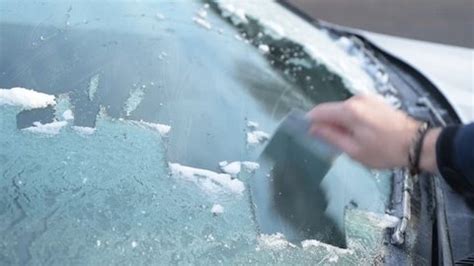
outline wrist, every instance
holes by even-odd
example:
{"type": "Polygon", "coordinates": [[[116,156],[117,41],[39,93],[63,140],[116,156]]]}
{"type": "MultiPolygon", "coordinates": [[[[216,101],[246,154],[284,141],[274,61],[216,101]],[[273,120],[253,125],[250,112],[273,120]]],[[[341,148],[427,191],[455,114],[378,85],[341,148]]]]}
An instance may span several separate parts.
{"type": "Polygon", "coordinates": [[[410,164],[409,159],[410,150],[413,144],[413,142],[418,130],[422,123],[416,120],[412,119],[408,117],[408,119],[405,126],[402,143],[401,144],[403,151],[400,155],[401,156],[400,161],[400,166],[405,167],[409,167],[410,164]]]}
{"type": "Polygon", "coordinates": [[[423,142],[420,158],[419,167],[422,171],[433,173],[437,173],[438,171],[436,156],[436,143],[442,128],[435,128],[429,130],[426,135],[423,142]]]}

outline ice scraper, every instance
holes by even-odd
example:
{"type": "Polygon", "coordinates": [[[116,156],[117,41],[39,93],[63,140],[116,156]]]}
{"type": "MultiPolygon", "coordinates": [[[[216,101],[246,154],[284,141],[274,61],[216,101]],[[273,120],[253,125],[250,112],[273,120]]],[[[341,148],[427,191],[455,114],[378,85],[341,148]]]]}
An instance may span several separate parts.
{"type": "Polygon", "coordinates": [[[252,200],[254,213],[260,233],[267,234],[282,233],[288,241],[298,244],[307,239],[314,239],[340,247],[345,248],[346,244],[343,216],[339,217],[330,216],[326,212],[328,200],[324,190],[320,185],[322,180],[330,169],[333,161],[341,152],[322,140],[308,134],[310,124],[302,111],[294,110],[284,118],[265,148],[259,159],[261,166],[250,182],[252,200]]]}

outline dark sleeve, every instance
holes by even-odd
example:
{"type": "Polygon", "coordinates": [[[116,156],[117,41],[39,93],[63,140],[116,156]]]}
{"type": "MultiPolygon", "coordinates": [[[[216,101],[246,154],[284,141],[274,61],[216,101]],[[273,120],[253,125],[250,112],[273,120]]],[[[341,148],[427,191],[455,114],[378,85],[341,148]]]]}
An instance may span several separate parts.
{"type": "Polygon", "coordinates": [[[470,194],[474,193],[474,123],[467,125],[459,125],[446,127],[441,132],[436,144],[437,165],[441,174],[448,184],[456,190],[462,192],[466,192],[470,194]]]}

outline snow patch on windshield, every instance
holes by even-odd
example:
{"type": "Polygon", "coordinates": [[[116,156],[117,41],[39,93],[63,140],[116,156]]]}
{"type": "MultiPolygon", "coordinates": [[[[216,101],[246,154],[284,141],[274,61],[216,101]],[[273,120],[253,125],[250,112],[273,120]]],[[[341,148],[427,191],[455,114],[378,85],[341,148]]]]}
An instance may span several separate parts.
{"type": "Polygon", "coordinates": [[[185,180],[196,184],[200,187],[207,192],[212,193],[221,192],[221,191],[234,193],[237,194],[242,194],[245,189],[245,186],[243,182],[237,179],[233,178],[228,174],[223,174],[204,169],[190,167],[181,165],[177,163],[169,163],[169,167],[172,175],[176,177],[180,177],[185,180]]]}
{"type": "Polygon", "coordinates": [[[38,108],[43,108],[52,105],[56,104],[55,100],[55,96],[39,92],[29,89],[19,87],[15,87],[10,89],[0,89],[0,105],[6,105],[19,106],[26,110],[38,108]]]}
{"type": "Polygon", "coordinates": [[[55,121],[50,123],[42,124],[42,123],[38,121],[33,123],[34,126],[22,129],[22,131],[25,131],[38,134],[52,135],[56,135],[60,133],[60,131],[63,127],[67,125],[67,121],[55,121]]]}
{"type": "Polygon", "coordinates": [[[136,109],[140,104],[143,99],[144,93],[144,89],[147,87],[144,85],[140,86],[134,86],[134,87],[130,92],[129,97],[126,101],[124,109],[126,116],[130,116],[131,113],[136,110],[136,109]]]}
{"type": "Polygon", "coordinates": [[[99,85],[99,74],[95,74],[90,80],[88,90],[88,94],[90,101],[93,101],[99,85]]]}
{"type": "MultiPolygon", "coordinates": [[[[277,3],[270,1],[265,1],[265,8],[253,1],[225,0],[220,0],[217,5],[224,18],[224,7],[228,5],[232,5],[241,9],[245,10],[246,17],[255,19],[262,27],[262,32],[276,41],[282,39],[286,39],[290,41],[301,45],[305,51],[310,55],[312,59],[325,66],[333,73],[340,76],[346,87],[354,93],[359,93],[376,92],[375,82],[372,78],[365,70],[359,61],[351,58],[346,51],[337,45],[331,35],[325,30],[304,21],[298,16],[293,14],[277,3]],[[285,19],[278,19],[283,17],[285,19]]],[[[343,40],[341,45],[351,45],[343,40]]]]}

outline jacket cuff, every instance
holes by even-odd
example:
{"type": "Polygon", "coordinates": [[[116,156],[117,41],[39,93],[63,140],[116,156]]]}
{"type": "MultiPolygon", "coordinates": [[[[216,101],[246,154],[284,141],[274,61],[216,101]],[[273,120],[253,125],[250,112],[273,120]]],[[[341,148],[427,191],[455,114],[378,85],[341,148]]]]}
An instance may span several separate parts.
{"type": "Polygon", "coordinates": [[[449,126],[443,129],[440,134],[437,140],[436,145],[436,154],[438,170],[447,183],[456,191],[463,194],[471,194],[471,185],[458,169],[457,169],[453,158],[455,158],[455,142],[456,136],[461,126],[457,125],[453,126],[449,126]]]}

